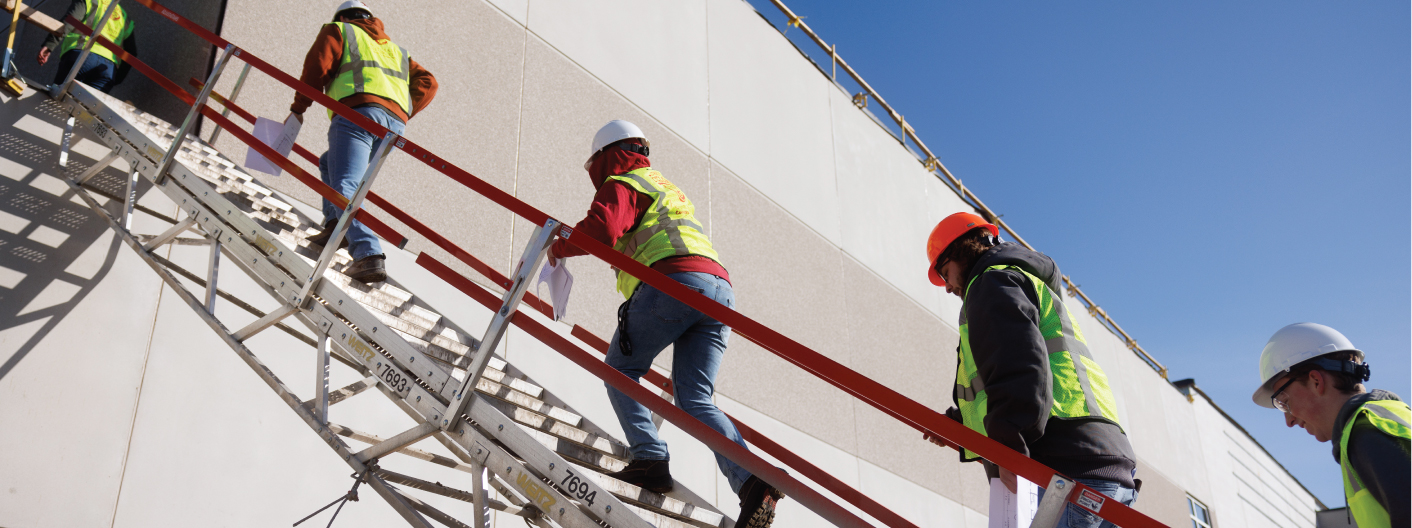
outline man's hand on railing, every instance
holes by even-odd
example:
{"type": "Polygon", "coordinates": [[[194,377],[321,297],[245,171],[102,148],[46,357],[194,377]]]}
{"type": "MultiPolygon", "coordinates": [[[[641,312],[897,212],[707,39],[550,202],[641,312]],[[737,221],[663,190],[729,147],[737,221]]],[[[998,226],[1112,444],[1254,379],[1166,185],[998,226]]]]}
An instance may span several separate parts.
{"type": "Polygon", "coordinates": [[[50,49],[46,47],[40,47],[37,57],[37,63],[42,66],[42,65],[46,64],[50,57],[51,53],[50,49]]]}

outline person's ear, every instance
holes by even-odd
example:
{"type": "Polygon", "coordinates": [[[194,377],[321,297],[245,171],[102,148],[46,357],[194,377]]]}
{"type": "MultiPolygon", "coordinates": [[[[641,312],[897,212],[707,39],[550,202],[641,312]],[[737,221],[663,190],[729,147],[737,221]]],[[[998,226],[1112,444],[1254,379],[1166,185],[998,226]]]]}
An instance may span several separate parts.
{"type": "Polygon", "coordinates": [[[1308,381],[1308,388],[1317,396],[1322,396],[1327,388],[1327,384],[1328,380],[1325,372],[1318,370],[1314,370],[1307,373],[1308,381]]]}

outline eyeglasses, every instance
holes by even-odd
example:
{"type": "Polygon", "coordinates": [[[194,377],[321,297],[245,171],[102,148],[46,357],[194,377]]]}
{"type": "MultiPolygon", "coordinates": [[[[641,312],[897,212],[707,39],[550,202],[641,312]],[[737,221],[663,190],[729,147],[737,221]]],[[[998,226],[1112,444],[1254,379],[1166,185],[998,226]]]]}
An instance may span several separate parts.
{"type": "Polygon", "coordinates": [[[1282,399],[1281,396],[1287,388],[1301,376],[1291,376],[1290,379],[1283,384],[1272,394],[1271,399],[1272,404],[1276,409],[1286,413],[1289,412],[1287,404],[1289,396],[1286,393],[1282,399]]]}

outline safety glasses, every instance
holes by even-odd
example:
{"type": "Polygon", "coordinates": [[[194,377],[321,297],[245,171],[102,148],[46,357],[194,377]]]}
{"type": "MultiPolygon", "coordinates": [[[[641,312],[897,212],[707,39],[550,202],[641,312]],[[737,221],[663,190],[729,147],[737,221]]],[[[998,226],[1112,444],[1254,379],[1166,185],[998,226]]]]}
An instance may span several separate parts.
{"type": "Polygon", "coordinates": [[[1272,394],[1271,399],[1272,405],[1278,410],[1282,412],[1289,413],[1287,405],[1289,396],[1283,392],[1301,376],[1292,376],[1272,394]]]}

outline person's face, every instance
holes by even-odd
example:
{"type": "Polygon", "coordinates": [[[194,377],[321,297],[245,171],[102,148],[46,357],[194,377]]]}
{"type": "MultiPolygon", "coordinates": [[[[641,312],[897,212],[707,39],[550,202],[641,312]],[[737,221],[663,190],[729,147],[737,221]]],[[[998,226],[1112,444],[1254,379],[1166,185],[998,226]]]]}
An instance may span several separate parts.
{"type": "MultiPolygon", "coordinates": [[[[1274,397],[1276,404],[1284,409],[1287,427],[1299,426],[1321,443],[1331,441],[1333,433],[1334,418],[1324,415],[1319,399],[1330,388],[1327,384],[1327,377],[1321,371],[1314,371],[1301,376],[1274,397]]],[[[1281,386],[1290,380],[1287,377],[1276,382],[1276,387],[1281,386]]]]}
{"type": "Polygon", "coordinates": [[[939,273],[946,282],[946,291],[958,297],[964,298],[963,284],[964,276],[964,271],[961,264],[953,260],[945,261],[939,271],[939,273]]]}

